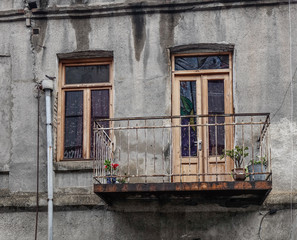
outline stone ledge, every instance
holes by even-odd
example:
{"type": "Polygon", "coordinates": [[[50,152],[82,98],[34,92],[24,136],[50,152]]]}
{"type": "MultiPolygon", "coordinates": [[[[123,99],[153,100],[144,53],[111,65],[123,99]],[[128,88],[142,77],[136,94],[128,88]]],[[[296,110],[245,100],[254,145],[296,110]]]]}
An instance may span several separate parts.
{"type": "Polygon", "coordinates": [[[9,170],[9,165],[7,164],[3,164],[5,165],[0,165],[0,174],[9,174],[10,168],[9,170]]]}
{"type": "Polygon", "coordinates": [[[297,208],[297,192],[292,192],[292,193],[288,191],[285,192],[275,191],[272,190],[265,200],[264,205],[267,208],[290,209],[289,208],[293,207],[294,209],[297,208]]]}
{"type": "MultiPolygon", "coordinates": [[[[176,13],[192,11],[209,11],[245,7],[254,7],[274,5],[283,5],[288,4],[288,0],[271,0],[253,1],[231,0],[223,2],[219,0],[205,1],[206,0],[194,1],[185,0],[177,2],[173,0],[165,3],[163,2],[152,2],[120,3],[104,5],[81,6],[81,5],[54,7],[50,7],[46,9],[36,9],[33,13],[32,18],[40,19],[44,18],[49,19],[72,18],[107,17],[121,16],[126,15],[143,14],[166,13],[176,13]]],[[[297,3],[297,0],[291,0],[291,4],[297,3]]]]}
{"type": "Polygon", "coordinates": [[[73,59],[98,58],[112,58],[113,56],[113,51],[103,50],[90,50],[88,51],[80,51],[65,53],[59,53],[57,54],[58,58],[62,60],[69,59],[73,60],[73,59]]]}
{"type": "MultiPolygon", "coordinates": [[[[90,209],[107,209],[111,211],[130,212],[154,212],[158,211],[163,212],[175,212],[179,211],[186,212],[241,212],[258,211],[259,207],[252,206],[245,208],[228,208],[213,204],[202,204],[195,206],[177,206],[169,203],[162,205],[155,203],[150,204],[148,203],[142,203],[138,201],[128,200],[123,204],[116,204],[111,207],[107,207],[101,199],[94,194],[66,194],[62,192],[54,193],[54,211],[70,211],[90,209]]],[[[8,190],[4,191],[0,190],[0,212],[27,211],[36,211],[36,193],[24,193],[16,192],[11,194],[8,190]]],[[[277,210],[292,208],[290,200],[292,195],[293,197],[292,209],[297,209],[297,191],[292,194],[288,192],[276,192],[274,193],[270,193],[264,204],[260,208],[260,210],[278,209],[277,210]]],[[[47,212],[47,193],[39,193],[39,211],[47,212]]]]}
{"type": "Polygon", "coordinates": [[[61,161],[57,162],[54,162],[54,170],[56,173],[71,172],[92,172],[93,170],[93,161],[61,161]]]}
{"type": "MultiPolygon", "coordinates": [[[[227,0],[223,2],[219,0],[201,0],[197,1],[189,0],[182,0],[178,1],[172,0],[165,3],[160,1],[146,2],[141,1],[133,3],[116,3],[96,5],[85,5],[63,6],[54,6],[43,9],[34,9],[32,17],[34,19],[65,19],[74,18],[107,17],[111,17],[127,15],[140,14],[167,13],[174,13],[192,11],[203,11],[220,10],[233,8],[266,6],[277,5],[284,5],[288,4],[288,0],[264,0],[260,1],[254,0],[250,1],[236,0],[227,0]]],[[[20,9],[21,10],[4,11],[0,11],[0,22],[23,21],[25,20],[24,10],[20,9]]],[[[297,0],[291,0],[291,4],[296,4],[297,0]]]]}
{"type": "MultiPolygon", "coordinates": [[[[88,207],[103,206],[105,205],[99,197],[94,194],[63,194],[57,193],[59,194],[54,194],[54,200],[53,198],[54,207],[70,207],[74,206],[78,207],[88,207]]],[[[36,193],[22,193],[18,192],[14,193],[11,193],[7,191],[1,191],[0,198],[0,209],[5,208],[11,208],[32,209],[36,209],[36,193]]],[[[39,207],[42,209],[47,207],[47,193],[39,193],[39,207]]]]}
{"type": "Polygon", "coordinates": [[[202,43],[196,44],[180,45],[172,47],[169,48],[171,54],[186,53],[208,52],[233,52],[235,44],[225,43],[221,42],[223,43],[202,43]]]}

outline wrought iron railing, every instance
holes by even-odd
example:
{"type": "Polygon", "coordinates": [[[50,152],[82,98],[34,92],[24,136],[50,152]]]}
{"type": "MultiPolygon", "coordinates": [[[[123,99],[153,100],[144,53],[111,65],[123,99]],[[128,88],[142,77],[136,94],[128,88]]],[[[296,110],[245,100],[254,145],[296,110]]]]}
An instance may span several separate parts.
{"type": "Polygon", "coordinates": [[[110,183],[151,183],[174,182],[201,182],[224,181],[233,181],[232,174],[232,169],[236,167],[235,161],[225,154],[226,150],[231,150],[238,146],[249,154],[243,157],[241,166],[244,170],[247,180],[271,180],[271,158],[269,128],[270,123],[269,114],[263,114],[242,114],[208,115],[175,116],[165,117],[146,117],[103,119],[98,120],[94,125],[93,149],[94,165],[94,179],[101,184],[110,183]],[[110,127],[102,127],[103,124],[110,127]]]}

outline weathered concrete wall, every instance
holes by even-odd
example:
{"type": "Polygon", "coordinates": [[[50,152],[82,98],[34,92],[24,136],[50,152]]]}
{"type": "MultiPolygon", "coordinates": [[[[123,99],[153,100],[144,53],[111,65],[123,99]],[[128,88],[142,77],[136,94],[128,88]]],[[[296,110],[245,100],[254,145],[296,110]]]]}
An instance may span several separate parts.
{"type": "MultiPolygon", "coordinates": [[[[293,183],[297,180],[295,156],[297,111],[294,111],[296,103],[296,71],[297,59],[289,57],[297,55],[297,4],[291,4],[291,36],[290,31],[288,4],[231,8],[215,7],[201,11],[193,9],[169,13],[151,12],[144,14],[134,14],[138,9],[113,12],[88,18],[65,14],[53,9],[59,5],[72,6],[76,4],[97,5],[111,3],[122,3],[128,1],[82,1],[50,0],[38,3],[44,7],[53,5],[52,12],[37,14],[33,13],[32,28],[40,28],[40,33],[32,36],[32,29],[25,26],[25,18],[11,23],[3,19],[8,17],[0,14],[0,72],[1,76],[0,103],[0,189],[7,192],[5,199],[1,201],[0,207],[32,207],[34,195],[30,197],[18,196],[18,192],[26,193],[34,193],[36,188],[36,172],[37,104],[35,84],[43,79],[45,74],[58,77],[58,53],[92,50],[102,50],[113,51],[114,61],[114,117],[165,115],[171,115],[171,85],[170,60],[167,49],[174,46],[201,43],[227,43],[234,44],[234,73],[233,80],[235,112],[270,112],[272,116],[271,134],[273,183],[273,190],[267,201],[270,207],[295,203],[296,199],[292,197],[297,190],[293,183]],[[290,76],[294,77],[292,90],[290,76]]],[[[194,213],[186,212],[166,213],[159,209],[154,213],[125,213],[94,209],[74,211],[71,207],[68,211],[55,212],[55,236],[60,239],[107,239],[227,239],[258,239],[257,234],[262,215],[255,211],[240,213],[221,212],[217,213],[194,213]]],[[[69,163],[55,163],[55,192],[60,205],[65,206],[76,193],[74,206],[79,203],[79,199],[103,206],[101,201],[96,202],[92,194],[91,167],[89,162],[83,163],[69,163]]],[[[34,226],[34,213],[26,212],[1,212],[0,225],[0,239],[32,239],[34,226]],[[24,229],[18,232],[10,229],[24,229]]],[[[264,239],[288,239],[291,224],[290,219],[290,210],[283,210],[274,215],[268,215],[263,222],[264,239]]],[[[46,161],[44,107],[44,95],[41,99],[41,160],[40,189],[41,193],[46,193],[46,161]]],[[[23,1],[1,1],[0,10],[23,8],[23,1]]],[[[40,233],[41,239],[46,238],[46,214],[41,212],[40,233]]],[[[294,228],[291,239],[296,237],[297,232],[294,228]]],[[[54,98],[57,90],[57,79],[55,83],[54,98]]],[[[41,200],[46,206],[46,196],[41,200]]]]}
{"type": "MultiPolygon", "coordinates": [[[[296,239],[296,229],[290,234],[290,220],[291,210],[280,211],[273,215],[267,215],[264,217],[265,212],[232,212],[228,213],[204,212],[160,212],[150,213],[136,212],[132,213],[120,212],[112,212],[104,210],[98,210],[78,209],[75,211],[59,211],[54,213],[54,239],[76,240],[83,239],[93,240],[98,239],[104,239],[108,240],[117,239],[126,240],[130,239],[141,240],[182,239],[191,240],[206,239],[210,240],[223,239],[228,239],[232,240],[239,239],[259,240],[258,232],[260,227],[261,239],[265,240],[272,239],[296,239]]],[[[15,239],[20,239],[27,240],[34,238],[35,218],[35,212],[11,212],[7,213],[1,213],[0,226],[0,240],[15,239]]],[[[47,239],[47,213],[41,212],[39,218],[40,219],[39,226],[38,239],[47,239]]],[[[296,220],[296,211],[294,211],[293,216],[296,220]]]]}
{"type": "MultiPolygon", "coordinates": [[[[1,161],[4,164],[9,161],[10,176],[9,187],[11,191],[34,191],[35,187],[36,125],[37,103],[34,90],[35,81],[44,79],[44,75],[58,76],[57,53],[100,49],[114,51],[114,117],[161,115],[171,115],[171,81],[169,67],[170,60],[166,49],[173,46],[200,43],[231,43],[235,45],[234,60],[234,98],[235,112],[272,112],[272,127],[273,169],[278,177],[274,179],[275,190],[290,190],[290,175],[284,177],[284,172],[291,172],[290,160],[292,155],[289,150],[291,145],[291,111],[290,94],[284,99],[290,80],[290,53],[288,8],[287,4],[263,7],[235,8],[212,11],[193,11],[182,13],[142,14],[113,17],[57,19],[37,19],[32,22],[32,27],[40,28],[40,33],[32,36],[30,28],[26,28],[23,22],[18,22],[13,25],[6,23],[1,24],[1,32],[10,31],[10,35],[3,35],[3,53],[10,55],[11,67],[3,67],[4,71],[11,68],[11,74],[5,73],[11,80],[6,81],[8,92],[3,87],[4,115],[10,121],[2,121],[3,133],[11,140],[3,142],[3,157],[1,161]],[[282,136],[275,135],[281,127],[282,136]]],[[[292,5],[292,41],[296,37],[295,18],[296,5],[292,5]]],[[[42,166],[45,167],[44,133],[42,143],[42,166]]],[[[45,172],[42,173],[43,189],[45,184],[45,172]]],[[[293,41],[292,54],[297,50],[293,41]]],[[[42,106],[41,115],[44,119],[44,110],[42,106]]],[[[61,181],[57,180],[59,187],[61,181]]]]}
{"type": "MultiPolygon", "coordinates": [[[[44,18],[32,21],[32,27],[41,29],[38,35],[32,35],[30,28],[26,28],[24,22],[19,21],[12,25],[8,23],[1,23],[1,33],[9,29],[10,34],[2,34],[3,45],[1,52],[9,56],[9,63],[3,65],[3,71],[12,71],[4,75],[8,77],[3,93],[3,109],[6,119],[1,126],[9,141],[3,140],[1,165],[9,162],[10,176],[9,187],[11,191],[35,191],[36,126],[37,102],[34,90],[35,81],[43,79],[45,74],[58,77],[58,64],[57,53],[90,50],[108,50],[114,52],[114,117],[121,117],[159,115],[171,115],[171,80],[167,48],[174,46],[201,43],[231,43],[235,45],[234,58],[234,98],[235,112],[272,112],[272,147],[274,180],[274,191],[290,190],[291,167],[288,163],[292,160],[291,143],[291,114],[290,89],[285,98],[290,82],[290,55],[296,53],[296,45],[294,41],[296,34],[296,5],[292,5],[292,51],[290,53],[288,5],[273,5],[275,6],[222,9],[211,11],[194,11],[178,13],[124,15],[115,17],[49,19],[44,18]],[[283,175],[289,171],[290,175],[283,175]],[[281,128],[282,134],[278,134],[281,128]]],[[[42,169],[42,190],[45,190],[45,127],[42,123],[42,145],[41,149],[42,169]]],[[[66,186],[61,179],[77,179],[77,173],[69,174],[57,173],[57,186],[66,186]]],[[[43,96],[41,102],[41,116],[44,121],[43,96]]],[[[85,174],[82,174],[80,181],[85,182],[85,174]]],[[[297,64],[293,58],[292,67],[297,64]]],[[[293,110],[293,121],[296,114],[293,110]]],[[[294,67],[291,73],[294,74],[294,67]]]]}
{"type": "Polygon", "coordinates": [[[0,3],[0,7],[1,11],[5,10],[18,9],[23,9],[24,5],[23,2],[23,0],[2,0],[0,3]]]}

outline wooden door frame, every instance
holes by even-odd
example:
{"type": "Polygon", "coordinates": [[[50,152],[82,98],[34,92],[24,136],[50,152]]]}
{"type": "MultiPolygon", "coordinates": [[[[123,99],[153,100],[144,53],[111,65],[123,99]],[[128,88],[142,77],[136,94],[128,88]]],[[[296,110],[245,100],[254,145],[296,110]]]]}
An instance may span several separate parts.
{"type": "MultiPolygon", "coordinates": [[[[181,54],[176,54],[171,56],[172,77],[171,86],[171,97],[172,101],[171,102],[172,106],[171,108],[172,116],[176,115],[180,115],[180,111],[179,106],[180,106],[179,99],[175,96],[179,96],[179,88],[177,82],[180,82],[180,77],[185,77],[183,78],[188,79],[186,76],[190,78],[201,78],[201,93],[207,89],[203,80],[203,76],[210,76],[212,75],[216,78],[221,75],[227,76],[228,81],[226,83],[224,80],[224,92],[225,110],[225,114],[233,114],[233,90],[232,57],[232,52],[226,52],[224,53],[203,53],[181,54]],[[227,69],[195,70],[175,71],[175,57],[184,56],[203,56],[203,55],[207,56],[214,55],[229,55],[229,68],[227,69]]],[[[174,169],[174,159],[176,154],[179,154],[180,164],[182,163],[182,157],[180,157],[180,150],[173,150],[172,165],[172,170],[173,174],[176,174],[176,169],[174,169]]],[[[203,163],[207,161],[200,161],[199,159],[200,153],[197,154],[198,161],[197,168],[197,176],[201,168],[203,169],[210,163],[203,163]]],[[[180,134],[176,134],[177,130],[173,130],[173,146],[177,144],[180,140],[180,134]]],[[[226,144],[227,147],[233,144],[234,140],[234,131],[232,127],[228,132],[231,136],[227,138],[232,142],[226,144]]],[[[232,169],[233,165],[233,161],[229,161],[226,163],[227,169],[232,169]]],[[[204,104],[205,99],[201,96],[200,95],[201,99],[202,108],[205,108],[209,105],[204,104]]],[[[196,176],[198,181],[204,181],[208,178],[196,176]]],[[[204,134],[203,138],[207,139],[205,135],[207,131],[199,130],[198,128],[198,132],[200,131],[204,134]]],[[[175,181],[179,179],[182,181],[181,177],[174,178],[173,176],[172,180],[175,181]]],[[[176,125],[177,121],[173,119],[172,124],[176,125]]],[[[196,98],[198,102],[198,91],[196,91],[196,98]]],[[[201,109],[202,113],[206,111],[205,109],[201,109]]],[[[180,174],[182,169],[179,169],[180,174]]],[[[198,110],[197,111],[197,115],[199,115],[198,110]]],[[[208,114],[208,108],[207,111],[208,114]]]]}

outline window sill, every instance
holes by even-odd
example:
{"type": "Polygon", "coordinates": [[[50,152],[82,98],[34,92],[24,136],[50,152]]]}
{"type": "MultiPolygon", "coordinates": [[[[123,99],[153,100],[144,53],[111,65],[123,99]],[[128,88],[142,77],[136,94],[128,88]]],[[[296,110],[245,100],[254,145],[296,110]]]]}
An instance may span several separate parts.
{"type": "Polygon", "coordinates": [[[9,174],[10,170],[8,165],[6,164],[4,165],[0,165],[0,174],[9,174]]]}
{"type": "Polygon", "coordinates": [[[93,161],[62,161],[58,162],[54,162],[54,171],[58,173],[61,172],[92,172],[93,170],[93,161]]]}

